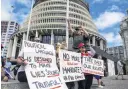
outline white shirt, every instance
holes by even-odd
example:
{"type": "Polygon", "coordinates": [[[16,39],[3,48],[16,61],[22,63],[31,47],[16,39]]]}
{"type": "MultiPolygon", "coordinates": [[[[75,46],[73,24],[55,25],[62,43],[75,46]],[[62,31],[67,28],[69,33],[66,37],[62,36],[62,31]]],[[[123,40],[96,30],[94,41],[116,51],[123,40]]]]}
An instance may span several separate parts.
{"type": "MultiPolygon", "coordinates": [[[[23,65],[22,64],[18,70],[18,72],[25,71],[25,66],[23,65]]],[[[22,49],[19,54],[18,57],[24,57],[24,50],[22,49]]]]}
{"type": "Polygon", "coordinates": [[[11,68],[11,64],[12,66],[11,62],[8,62],[8,60],[5,64],[6,69],[7,68],[11,68]]]}
{"type": "Polygon", "coordinates": [[[122,67],[124,66],[122,64],[121,61],[118,61],[117,64],[117,66],[122,67]]]}

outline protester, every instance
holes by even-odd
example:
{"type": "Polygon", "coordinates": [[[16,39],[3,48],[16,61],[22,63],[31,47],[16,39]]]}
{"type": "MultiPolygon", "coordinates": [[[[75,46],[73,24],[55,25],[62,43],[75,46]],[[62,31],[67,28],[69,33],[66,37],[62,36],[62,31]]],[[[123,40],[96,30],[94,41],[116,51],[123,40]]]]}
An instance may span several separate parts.
{"type": "Polygon", "coordinates": [[[5,64],[6,74],[10,80],[10,78],[11,78],[9,74],[12,72],[10,70],[12,65],[10,61],[11,58],[7,58],[7,62],[5,59],[5,64]]]}
{"type": "Polygon", "coordinates": [[[123,76],[123,65],[121,60],[120,59],[117,63],[117,66],[118,74],[116,78],[117,80],[118,78],[118,76],[121,75],[122,77],[122,81],[124,79],[123,76]]]}
{"type": "Polygon", "coordinates": [[[103,86],[105,86],[102,81],[101,78],[102,80],[102,76],[96,75],[93,76],[97,79],[98,85],[99,88],[103,88],[103,86]]]}
{"type": "Polygon", "coordinates": [[[58,43],[56,45],[56,61],[58,69],[60,69],[59,60],[60,62],[59,55],[59,50],[61,49],[61,45],[62,44],[58,43]]]}
{"type": "MultiPolygon", "coordinates": [[[[105,85],[102,80],[103,77],[98,75],[94,75],[94,76],[97,80],[98,86],[99,88],[103,88],[104,85],[105,87],[105,85]]],[[[102,59],[100,55],[98,58],[98,59],[102,59]]],[[[104,65],[104,72],[106,68],[105,67],[104,65]]],[[[96,58],[97,58],[97,57],[96,56],[96,58]]]]}
{"type": "MultiPolygon", "coordinates": [[[[23,48],[19,54],[18,59],[17,57],[17,62],[20,66],[21,65],[19,69],[18,70],[18,74],[17,72],[18,77],[18,81],[21,82],[28,82],[27,79],[25,72],[25,67],[27,64],[27,63],[24,58],[24,51],[23,48]]],[[[39,38],[35,38],[34,42],[35,41],[36,42],[40,42],[40,39],[39,38]]]]}
{"type": "Polygon", "coordinates": [[[21,65],[16,64],[18,65],[14,66],[14,68],[10,71],[13,71],[14,75],[14,79],[15,81],[18,70],[20,66],[21,65]]]}
{"type": "MultiPolygon", "coordinates": [[[[86,74],[85,72],[85,80],[78,81],[78,86],[79,84],[78,89],[90,89],[93,81],[93,75],[91,74],[86,74]]],[[[83,43],[81,43],[78,45],[79,51],[80,52],[82,57],[85,56],[89,56],[93,57],[95,54],[95,50],[94,52],[93,48],[90,47],[90,51],[89,53],[86,49],[86,45],[83,43]]]]}
{"type": "Polygon", "coordinates": [[[2,63],[1,68],[1,81],[6,82],[8,82],[8,77],[5,75],[6,71],[5,73],[5,69],[4,65],[5,67],[5,62],[2,56],[1,58],[2,62],[1,60],[2,63]]]}
{"type": "MultiPolygon", "coordinates": [[[[8,78],[5,74],[5,61],[3,57],[1,55],[1,81],[6,82],[8,82],[8,78]]],[[[1,51],[3,49],[3,45],[1,43],[1,51]]]]}
{"type": "Polygon", "coordinates": [[[8,82],[8,76],[5,75],[5,70],[3,66],[1,68],[1,81],[6,82],[8,82]]]}
{"type": "Polygon", "coordinates": [[[78,47],[79,43],[83,43],[86,44],[86,50],[90,49],[89,48],[89,43],[88,45],[89,39],[89,35],[87,31],[83,29],[83,27],[82,26],[76,27],[76,29],[75,30],[71,29],[70,23],[68,20],[69,28],[70,36],[73,37],[73,47],[74,49],[78,49],[78,47]]]}
{"type": "MultiPolygon", "coordinates": [[[[62,49],[66,49],[66,42],[64,41],[61,43],[57,43],[56,48],[56,53],[57,63],[58,69],[60,69],[60,65],[59,60],[60,62],[59,55],[59,50],[62,49]]],[[[69,89],[74,89],[75,84],[73,83],[75,82],[70,82],[66,83],[66,84],[68,88],[69,89]]]]}

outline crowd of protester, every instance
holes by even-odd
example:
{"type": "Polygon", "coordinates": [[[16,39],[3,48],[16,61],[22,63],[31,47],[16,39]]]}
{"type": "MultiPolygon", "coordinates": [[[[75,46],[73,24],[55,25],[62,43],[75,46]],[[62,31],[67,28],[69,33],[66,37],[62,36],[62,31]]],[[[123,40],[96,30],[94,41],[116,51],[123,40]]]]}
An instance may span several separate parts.
{"type": "MultiPolygon", "coordinates": [[[[27,78],[25,72],[25,65],[27,65],[26,61],[24,61],[24,54],[23,50],[21,50],[18,56],[17,61],[17,65],[11,69],[11,65],[12,65],[10,61],[10,58],[5,58],[7,59],[2,58],[1,77],[1,81],[7,82],[10,79],[16,79],[16,75],[19,82],[27,82],[27,78]],[[13,71],[14,75],[14,77],[12,77],[10,72],[13,71]]],[[[89,44],[89,36],[87,32],[80,26],[78,27],[74,30],[71,29],[70,24],[69,22],[69,27],[70,37],[74,37],[72,38],[76,41],[73,42],[73,49],[78,51],[78,53],[81,53],[82,58],[83,56],[87,56],[94,57],[95,53],[95,51],[89,44]]],[[[78,89],[91,89],[91,87],[93,82],[93,78],[94,76],[96,80],[97,78],[98,83],[98,87],[101,88],[103,88],[104,85],[101,79],[103,78],[101,76],[89,74],[85,73],[84,76],[85,76],[85,80],[78,81],[78,89]]],[[[58,52],[59,54],[59,49],[66,49],[66,43],[65,41],[61,43],[57,43],[56,46],[56,51],[57,65],[59,69],[59,57],[58,52]]],[[[74,89],[75,84],[73,83],[75,82],[68,82],[70,83],[66,83],[68,88],[69,89],[74,89]]],[[[35,42],[40,42],[38,38],[37,39],[36,37],[35,42]]]]}

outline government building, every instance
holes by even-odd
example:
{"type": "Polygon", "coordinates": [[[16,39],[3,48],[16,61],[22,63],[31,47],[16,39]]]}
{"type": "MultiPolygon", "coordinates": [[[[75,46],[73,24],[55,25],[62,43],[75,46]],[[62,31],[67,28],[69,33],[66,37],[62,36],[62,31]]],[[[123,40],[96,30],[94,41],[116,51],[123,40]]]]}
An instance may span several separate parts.
{"type": "MultiPolygon", "coordinates": [[[[67,15],[68,17],[69,22],[70,20],[71,27],[74,31],[76,27],[81,26],[89,33],[90,38],[89,42],[91,46],[93,46],[96,51],[97,55],[96,55],[97,57],[100,56],[100,58],[104,60],[106,64],[106,66],[110,65],[114,65],[115,59],[105,52],[107,43],[106,44],[106,39],[101,35],[100,35],[96,26],[94,23],[90,14],[89,5],[86,1],[82,0],[69,0],[69,4],[67,0],[35,0],[35,2],[33,6],[31,17],[31,22],[30,27],[29,36],[28,40],[32,41],[37,37],[40,39],[41,43],[53,44],[54,46],[57,42],[61,42],[60,43],[65,40],[66,33],[66,29],[67,15]]],[[[7,56],[8,57],[16,58],[18,56],[19,52],[22,48],[23,39],[24,41],[26,38],[27,30],[28,28],[29,16],[28,16],[21,27],[19,31],[16,32],[11,36],[7,56]]],[[[69,50],[72,49],[73,41],[72,37],[70,38],[69,39],[69,50]]],[[[110,70],[108,69],[106,69],[112,73],[109,75],[113,75],[116,73],[110,71],[114,71],[114,66],[110,66],[110,70]]]]}

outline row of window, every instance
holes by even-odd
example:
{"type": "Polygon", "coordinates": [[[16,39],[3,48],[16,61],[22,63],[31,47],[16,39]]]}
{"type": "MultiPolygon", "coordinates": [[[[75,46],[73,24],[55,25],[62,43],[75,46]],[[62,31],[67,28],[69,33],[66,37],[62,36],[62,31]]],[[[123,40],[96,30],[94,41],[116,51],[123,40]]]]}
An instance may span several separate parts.
{"type": "Polygon", "coordinates": [[[41,3],[40,5],[36,6],[37,8],[41,6],[45,6],[56,5],[62,5],[66,4],[66,2],[58,1],[50,1],[52,2],[41,3]]]}
{"type": "Polygon", "coordinates": [[[73,8],[69,8],[69,12],[70,11],[81,14],[82,15],[84,15],[88,17],[90,16],[85,13],[79,10],[73,8]]]}
{"type": "Polygon", "coordinates": [[[32,18],[37,18],[47,16],[66,16],[66,13],[64,12],[46,12],[48,13],[44,13],[32,16],[32,18]]]}
{"type": "MultiPolygon", "coordinates": [[[[45,22],[65,22],[65,20],[64,19],[53,19],[51,18],[51,19],[42,19],[42,20],[34,21],[32,22],[34,25],[35,23],[45,23],[45,22]]],[[[63,13],[63,12],[62,13],[44,13],[44,14],[39,14],[39,15],[37,15],[38,17],[42,17],[42,16],[66,16],[66,13],[63,13]]],[[[91,21],[85,18],[83,16],[77,15],[76,14],[69,14],[69,17],[74,17],[74,18],[77,18],[88,22],[87,22],[92,23],[91,21]]],[[[73,24],[77,24],[77,21],[76,22],[74,21],[74,22],[72,22],[73,24]]],[[[82,25],[82,24],[79,24],[79,21],[78,21],[78,25],[82,25]]],[[[83,26],[85,26],[83,22],[83,26]]],[[[92,27],[91,25],[89,27],[92,27]]],[[[34,17],[34,16],[32,18],[34,17]]],[[[87,26],[87,25],[86,25],[87,26]]]]}
{"type": "Polygon", "coordinates": [[[53,23],[58,22],[65,23],[67,21],[63,18],[50,18],[48,19],[44,19],[33,21],[32,20],[32,24],[39,23],[44,23],[55,22],[53,23]]]}
{"type": "Polygon", "coordinates": [[[35,29],[48,28],[66,28],[66,26],[62,24],[63,25],[59,24],[50,24],[52,25],[47,25],[35,26],[31,27],[31,29],[35,29]]]}
{"type": "Polygon", "coordinates": [[[84,11],[86,10],[86,11],[88,10],[81,6],[76,5],[78,4],[69,3],[69,5],[73,7],[78,8],[84,11]]]}
{"type": "MultiPolygon", "coordinates": [[[[42,20],[32,21],[31,24],[35,25],[37,23],[41,24],[41,23],[64,23],[64,24],[62,24],[63,26],[59,27],[59,28],[64,28],[65,26],[64,26],[66,22],[66,20],[64,18],[60,19],[58,18],[58,19],[54,19],[53,17],[52,19],[42,19],[42,20]]],[[[82,26],[85,26],[85,27],[92,28],[93,30],[92,25],[90,25],[86,23],[78,20],[73,20],[73,19],[70,19],[70,22],[71,24],[82,25],[82,26]]],[[[44,25],[41,25],[41,27],[40,28],[58,28],[58,26],[55,26],[55,24],[51,24],[49,26],[45,26],[45,24],[44,25]]],[[[72,28],[74,28],[73,26],[72,28]]],[[[33,28],[36,29],[36,28],[33,28]]],[[[35,27],[35,26],[34,26],[35,27]]]]}
{"type": "MultiPolygon", "coordinates": [[[[5,39],[2,39],[2,41],[5,41],[5,39]]],[[[6,40],[9,41],[9,39],[6,40]]]]}
{"type": "MultiPolygon", "coordinates": [[[[41,23],[51,23],[49,22],[53,23],[51,22],[56,23],[60,23],[58,22],[62,23],[66,23],[66,19],[64,18],[51,18],[49,19],[44,19],[33,21],[32,20],[32,24],[41,23]]],[[[88,24],[81,21],[71,19],[70,22],[71,24],[75,24],[85,26],[91,28],[92,28],[92,26],[88,24]]]]}
{"type": "Polygon", "coordinates": [[[82,16],[75,14],[69,14],[69,17],[73,17],[79,19],[89,22],[91,24],[93,24],[92,21],[91,21],[88,19],[82,16]]]}
{"type": "Polygon", "coordinates": [[[33,10],[33,13],[38,12],[46,11],[51,10],[66,10],[66,7],[59,6],[55,6],[53,7],[49,7],[43,8],[36,10],[37,9],[33,10]]]}
{"type": "Polygon", "coordinates": [[[8,22],[6,22],[2,21],[1,24],[2,25],[8,25],[8,22]]]}
{"type": "MultiPolygon", "coordinates": [[[[45,6],[58,5],[66,5],[68,3],[60,1],[55,2],[57,1],[52,2],[51,0],[51,2],[41,3],[40,5],[36,6],[36,8],[45,7],[45,6]]],[[[87,9],[83,8],[85,7],[79,6],[78,5],[71,2],[70,1],[69,6],[70,6],[81,9],[81,10],[85,11],[87,9]]]]}
{"type": "MultiPolygon", "coordinates": [[[[38,12],[40,12],[50,10],[65,10],[66,12],[66,7],[58,6],[54,6],[56,7],[51,7],[43,8],[39,10],[33,11],[33,13],[38,12]]],[[[79,10],[73,8],[69,8],[69,12],[70,11],[84,15],[88,17],[89,17],[89,15],[79,10]]],[[[40,17],[44,16],[47,16],[48,13],[44,13],[40,14],[43,15],[40,17]]],[[[49,14],[50,16],[54,16],[51,14],[51,15],[49,14]]],[[[39,14],[38,16],[40,16],[39,14]]],[[[65,15],[65,14],[64,13],[64,15],[65,15]]]]}

